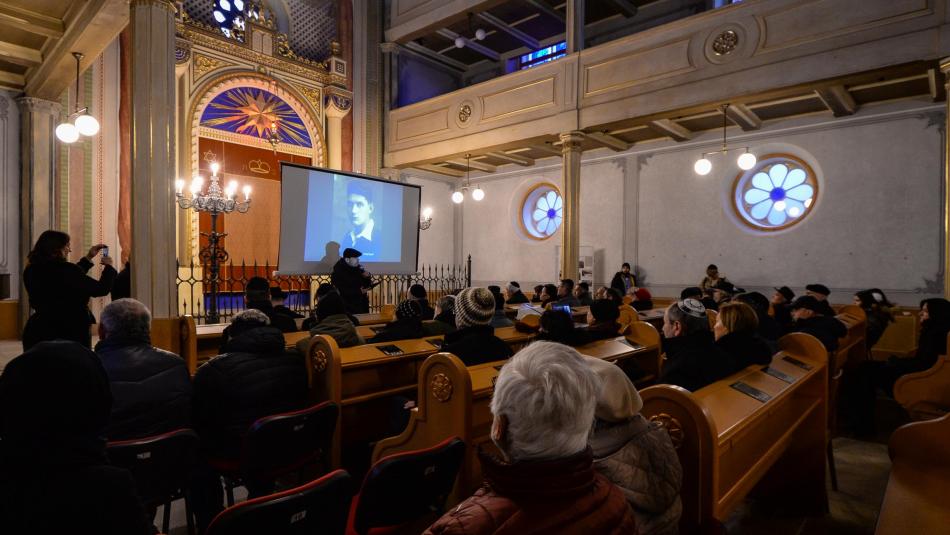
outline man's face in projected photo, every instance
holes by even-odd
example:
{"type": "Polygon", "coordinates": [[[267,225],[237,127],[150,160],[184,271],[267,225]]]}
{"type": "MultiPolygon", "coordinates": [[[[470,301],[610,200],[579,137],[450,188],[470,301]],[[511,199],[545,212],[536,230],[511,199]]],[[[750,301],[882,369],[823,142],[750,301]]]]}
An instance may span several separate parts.
{"type": "Polygon", "coordinates": [[[360,228],[366,225],[371,218],[374,210],[374,206],[365,196],[351,192],[348,197],[348,203],[350,214],[351,222],[355,227],[360,228]]]}

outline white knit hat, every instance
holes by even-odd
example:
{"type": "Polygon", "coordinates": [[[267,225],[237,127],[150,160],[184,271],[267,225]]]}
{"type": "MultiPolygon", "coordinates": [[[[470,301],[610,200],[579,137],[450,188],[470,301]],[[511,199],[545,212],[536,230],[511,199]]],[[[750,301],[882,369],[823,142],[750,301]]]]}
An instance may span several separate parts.
{"type": "Polygon", "coordinates": [[[494,297],[488,289],[479,287],[467,288],[461,291],[456,298],[455,307],[455,312],[456,324],[459,329],[472,326],[482,326],[490,324],[494,315],[495,307],[494,297]]]}
{"type": "Polygon", "coordinates": [[[590,367],[600,378],[603,384],[596,403],[595,414],[596,418],[608,422],[623,422],[638,414],[644,405],[636,388],[623,370],[614,363],[595,357],[585,356],[585,359],[590,367]]]}

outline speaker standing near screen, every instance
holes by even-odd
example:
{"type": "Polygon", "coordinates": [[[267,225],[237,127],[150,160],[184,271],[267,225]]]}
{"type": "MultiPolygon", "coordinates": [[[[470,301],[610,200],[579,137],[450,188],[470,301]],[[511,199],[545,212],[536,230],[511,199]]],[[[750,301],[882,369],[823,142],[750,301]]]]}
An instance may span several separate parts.
{"type": "Polygon", "coordinates": [[[369,313],[369,304],[368,292],[372,287],[371,274],[363,269],[359,262],[359,258],[363,253],[352,248],[346,248],[342,257],[334,266],[331,278],[331,284],[336,287],[344,302],[345,310],[349,314],[369,313]]]}
{"type": "Polygon", "coordinates": [[[373,240],[375,206],[373,193],[367,184],[352,179],[347,185],[347,206],[352,228],[343,238],[340,243],[345,247],[354,248],[366,256],[368,260],[375,260],[378,254],[379,244],[373,240]]]}

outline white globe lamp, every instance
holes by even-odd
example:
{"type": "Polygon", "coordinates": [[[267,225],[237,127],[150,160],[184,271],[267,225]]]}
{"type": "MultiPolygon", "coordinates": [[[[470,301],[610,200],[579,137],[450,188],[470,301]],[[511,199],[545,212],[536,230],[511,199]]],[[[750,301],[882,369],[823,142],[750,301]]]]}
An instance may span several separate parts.
{"type": "Polygon", "coordinates": [[[749,152],[745,152],[738,157],[737,162],[738,167],[743,170],[750,170],[756,165],[757,159],[755,155],[749,152]]]}
{"type": "Polygon", "coordinates": [[[464,196],[462,192],[460,191],[456,191],[452,194],[451,198],[452,202],[456,204],[461,204],[464,200],[464,196]]]}
{"type": "Polygon", "coordinates": [[[698,174],[702,176],[708,175],[712,169],[712,163],[704,157],[695,162],[694,167],[694,171],[698,174]]]}
{"type": "Polygon", "coordinates": [[[472,198],[476,201],[480,201],[484,199],[485,195],[484,191],[482,190],[478,187],[476,187],[476,188],[472,193],[472,198]]]}
{"type": "Polygon", "coordinates": [[[79,131],[72,123],[62,123],[55,130],[56,137],[63,143],[75,143],[79,138],[79,131]]]}
{"type": "Polygon", "coordinates": [[[88,114],[79,115],[75,120],[75,126],[79,133],[84,136],[94,136],[100,131],[100,125],[96,118],[88,114]]]}

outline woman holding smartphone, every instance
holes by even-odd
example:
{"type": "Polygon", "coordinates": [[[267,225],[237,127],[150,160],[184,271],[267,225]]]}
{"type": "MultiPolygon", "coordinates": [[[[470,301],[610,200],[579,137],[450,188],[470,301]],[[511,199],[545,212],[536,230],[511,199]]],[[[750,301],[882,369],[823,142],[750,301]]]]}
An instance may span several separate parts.
{"type": "Polygon", "coordinates": [[[28,256],[28,263],[22,275],[33,313],[28,320],[23,333],[24,352],[41,341],[63,339],[75,341],[91,348],[90,326],[95,322],[88,306],[90,298],[103,296],[109,293],[117,273],[113,266],[112,258],[105,253],[99,262],[105,267],[99,280],[90,277],[85,274],[93,265],[92,260],[107,246],[100,244],[92,246],[85,257],[74,264],[67,261],[70,251],[70,236],[64,232],[49,230],[42,233],[28,256]]]}

